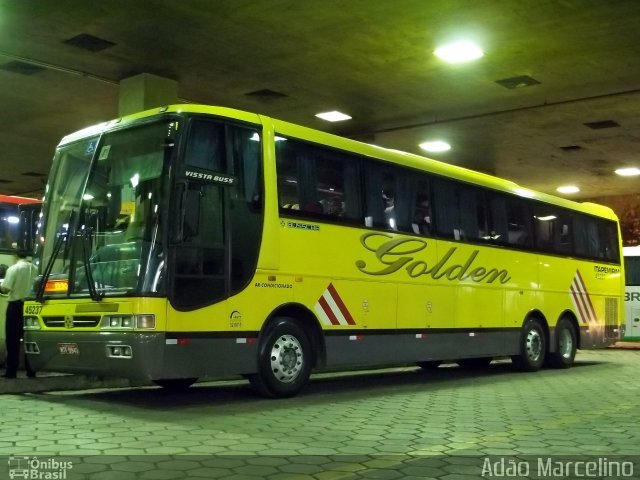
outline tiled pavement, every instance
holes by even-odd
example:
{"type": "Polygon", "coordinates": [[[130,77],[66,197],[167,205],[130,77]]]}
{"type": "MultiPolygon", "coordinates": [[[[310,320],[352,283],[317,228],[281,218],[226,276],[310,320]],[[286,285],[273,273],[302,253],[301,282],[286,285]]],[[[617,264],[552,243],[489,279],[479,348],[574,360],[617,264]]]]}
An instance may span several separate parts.
{"type": "MultiPolygon", "coordinates": [[[[357,479],[361,478],[400,479],[435,478],[450,480],[481,478],[484,459],[534,462],[535,456],[584,455],[609,462],[618,457],[640,455],[640,350],[579,351],[575,367],[569,370],[544,370],[532,374],[512,372],[509,362],[500,362],[483,371],[468,371],[450,365],[429,373],[410,368],[317,377],[301,396],[281,401],[257,398],[243,382],[203,383],[184,393],[169,393],[153,387],[0,395],[0,456],[0,478],[4,478],[22,457],[38,457],[40,471],[52,472],[59,466],[50,460],[72,462],[65,478],[116,479],[224,478],[229,479],[357,479]]],[[[634,478],[640,478],[639,458],[631,458],[635,463],[634,478]]],[[[541,475],[532,468],[531,479],[541,475]]]]}

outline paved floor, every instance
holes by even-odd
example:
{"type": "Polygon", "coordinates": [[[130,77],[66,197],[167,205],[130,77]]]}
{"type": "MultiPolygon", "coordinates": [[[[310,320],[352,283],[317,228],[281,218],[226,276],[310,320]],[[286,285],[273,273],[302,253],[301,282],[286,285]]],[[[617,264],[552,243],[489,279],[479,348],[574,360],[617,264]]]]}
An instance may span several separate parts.
{"type": "Polygon", "coordinates": [[[316,378],[300,397],[284,400],[259,399],[243,382],[204,383],[184,393],[168,393],[156,387],[0,395],[0,457],[0,479],[33,468],[50,473],[66,469],[66,479],[169,479],[173,478],[280,479],[438,478],[452,480],[499,476],[500,460],[525,462],[532,467],[528,474],[506,478],[540,477],[552,473],[565,473],[563,465],[544,463],[542,475],[534,470],[538,456],[560,462],[574,455],[589,455],[604,468],[631,468],[622,461],[633,461],[633,477],[640,478],[640,444],[640,350],[579,351],[575,367],[569,370],[544,370],[532,374],[512,372],[509,362],[500,362],[483,371],[468,371],[450,365],[429,373],[410,368],[316,378]]]}

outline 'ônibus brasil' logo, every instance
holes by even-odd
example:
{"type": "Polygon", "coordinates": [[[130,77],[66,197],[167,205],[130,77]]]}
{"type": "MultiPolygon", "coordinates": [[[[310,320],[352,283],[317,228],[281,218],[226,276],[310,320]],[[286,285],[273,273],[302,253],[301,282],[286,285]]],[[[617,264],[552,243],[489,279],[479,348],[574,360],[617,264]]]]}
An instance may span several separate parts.
{"type": "Polygon", "coordinates": [[[463,281],[468,279],[477,283],[483,282],[492,283],[497,280],[503,284],[507,283],[511,278],[507,269],[489,268],[475,264],[479,251],[474,249],[463,262],[456,261],[453,257],[459,247],[452,247],[434,265],[428,265],[424,260],[416,259],[413,255],[427,248],[427,242],[421,239],[403,238],[393,238],[390,234],[374,232],[361,235],[361,244],[368,250],[374,253],[379,265],[368,266],[364,260],[358,260],[355,265],[362,272],[369,275],[387,275],[397,272],[404,267],[409,277],[416,278],[426,275],[435,280],[445,279],[451,281],[457,280],[463,281]]]}

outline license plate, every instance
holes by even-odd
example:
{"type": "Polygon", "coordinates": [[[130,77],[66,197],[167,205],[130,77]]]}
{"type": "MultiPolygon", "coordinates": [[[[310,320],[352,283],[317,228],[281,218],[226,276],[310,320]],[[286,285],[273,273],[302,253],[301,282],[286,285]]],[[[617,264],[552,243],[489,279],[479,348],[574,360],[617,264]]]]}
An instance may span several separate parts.
{"type": "Polygon", "coordinates": [[[79,348],[77,344],[75,343],[60,343],[58,344],[59,352],[60,354],[65,355],[79,355],[79,348]]]}

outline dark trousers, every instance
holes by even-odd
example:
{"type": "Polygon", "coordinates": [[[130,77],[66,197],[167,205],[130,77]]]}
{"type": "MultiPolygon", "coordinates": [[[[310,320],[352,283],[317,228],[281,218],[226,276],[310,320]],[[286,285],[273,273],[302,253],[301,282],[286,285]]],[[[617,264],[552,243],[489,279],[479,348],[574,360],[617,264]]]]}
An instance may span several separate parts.
{"type": "MultiPolygon", "coordinates": [[[[7,306],[5,332],[6,334],[6,347],[7,351],[6,372],[6,376],[15,376],[18,369],[20,348],[20,342],[23,337],[24,332],[23,317],[23,301],[10,301],[7,306]]],[[[31,369],[26,354],[25,357],[25,368],[29,376],[32,376],[34,372],[31,369]]]]}

